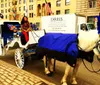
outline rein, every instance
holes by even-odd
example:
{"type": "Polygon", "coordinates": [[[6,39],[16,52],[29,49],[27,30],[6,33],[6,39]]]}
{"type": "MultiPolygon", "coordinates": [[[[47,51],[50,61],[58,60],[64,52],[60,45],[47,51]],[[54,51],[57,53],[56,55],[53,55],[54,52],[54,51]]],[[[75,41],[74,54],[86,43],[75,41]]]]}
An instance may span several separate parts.
{"type": "Polygon", "coordinates": [[[91,62],[91,66],[92,70],[89,69],[86,65],[83,59],[82,60],[83,64],[87,70],[93,73],[95,73],[100,74],[99,71],[100,73],[100,69],[96,70],[93,68],[93,64],[91,62]]]}
{"type": "MultiPolygon", "coordinates": [[[[99,71],[100,73],[100,68],[97,70],[96,71],[93,67],[93,64],[91,62],[91,66],[92,70],[89,69],[86,65],[84,61],[84,59],[82,59],[83,64],[87,70],[93,73],[95,73],[100,74],[99,71]]],[[[96,45],[95,48],[98,47],[98,45],[100,45],[100,41],[99,40],[96,45]],[[98,43],[99,42],[99,44],[98,43]]],[[[97,55],[97,59],[100,63],[100,59],[97,55]]],[[[84,51],[81,47],[77,46],[81,49],[80,50],[84,51]]],[[[100,52],[99,49],[98,52],[100,52]]],[[[98,49],[99,48],[97,48],[97,49],[98,49]]]]}
{"type": "MultiPolygon", "coordinates": [[[[37,42],[32,32],[33,31],[30,31],[32,35],[32,36],[34,39],[36,43],[37,43],[37,42]]],[[[34,32],[34,34],[35,34],[35,33],[34,32]]]]}
{"type": "MultiPolygon", "coordinates": [[[[36,40],[33,34],[33,33],[36,35],[36,37],[40,38],[40,36],[39,36],[35,33],[35,31],[30,31],[32,35],[32,37],[33,37],[36,43],[39,43],[36,40]],[[32,33],[32,32],[34,32],[32,33]]],[[[44,30],[44,34],[46,34],[46,31],[44,30]]]]}

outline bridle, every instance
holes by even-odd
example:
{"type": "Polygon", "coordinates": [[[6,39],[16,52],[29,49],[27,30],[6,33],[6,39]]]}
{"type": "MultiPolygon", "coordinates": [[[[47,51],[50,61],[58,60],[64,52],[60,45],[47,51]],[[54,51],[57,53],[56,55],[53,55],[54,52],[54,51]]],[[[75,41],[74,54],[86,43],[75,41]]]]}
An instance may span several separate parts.
{"type": "MultiPolygon", "coordinates": [[[[95,44],[97,45],[93,48],[96,48],[100,55],[100,40],[95,44]]],[[[100,63],[100,59],[97,55],[97,59],[100,63]]]]}
{"type": "Polygon", "coordinates": [[[99,53],[100,53],[100,40],[95,44],[97,45],[93,48],[96,48],[99,53]]]}
{"type": "MultiPolygon", "coordinates": [[[[83,64],[87,70],[93,73],[100,73],[100,68],[97,70],[94,69],[93,64],[92,62],[91,65],[92,70],[89,69],[86,64],[83,58],[82,60],[83,64]]],[[[95,44],[97,45],[93,48],[96,48],[100,55],[100,40],[95,44]]],[[[99,63],[100,63],[100,58],[97,56],[96,56],[99,63]]],[[[80,50],[85,51],[80,47],[79,46],[80,50]]]]}

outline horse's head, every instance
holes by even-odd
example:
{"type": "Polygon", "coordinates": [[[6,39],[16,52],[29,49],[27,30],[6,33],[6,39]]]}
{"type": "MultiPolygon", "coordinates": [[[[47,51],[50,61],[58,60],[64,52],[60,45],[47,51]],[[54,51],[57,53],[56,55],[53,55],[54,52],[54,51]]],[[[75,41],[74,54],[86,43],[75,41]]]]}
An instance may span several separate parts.
{"type": "Polygon", "coordinates": [[[99,36],[97,32],[97,30],[92,30],[88,31],[81,31],[78,36],[78,42],[79,40],[78,46],[82,48],[85,52],[89,52],[92,51],[97,44],[97,43],[99,40],[99,36]]]}

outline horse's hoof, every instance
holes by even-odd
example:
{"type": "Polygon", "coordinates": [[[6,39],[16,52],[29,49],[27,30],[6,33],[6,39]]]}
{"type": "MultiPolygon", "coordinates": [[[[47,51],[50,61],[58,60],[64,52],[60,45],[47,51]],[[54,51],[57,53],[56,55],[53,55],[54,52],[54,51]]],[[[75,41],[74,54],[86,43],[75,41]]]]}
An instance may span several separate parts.
{"type": "Polygon", "coordinates": [[[75,85],[77,85],[77,83],[78,82],[74,81],[70,84],[75,85]]]}
{"type": "Polygon", "coordinates": [[[65,82],[60,85],[69,85],[65,82]]]}
{"type": "Polygon", "coordinates": [[[51,76],[53,75],[51,73],[47,73],[49,74],[45,74],[50,77],[51,76]]]}
{"type": "Polygon", "coordinates": [[[61,79],[61,85],[68,85],[66,81],[62,81],[61,79]]]}
{"type": "Polygon", "coordinates": [[[45,69],[45,74],[49,76],[51,72],[46,68],[45,69]]]}
{"type": "Polygon", "coordinates": [[[73,82],[70,84],[74,85],[77,85],[77,82],[73,82]]]}
{"type": "Polygon", "coordinates": [[[55,73],[51,71],[50,71],[51,76],[55,73]]]}

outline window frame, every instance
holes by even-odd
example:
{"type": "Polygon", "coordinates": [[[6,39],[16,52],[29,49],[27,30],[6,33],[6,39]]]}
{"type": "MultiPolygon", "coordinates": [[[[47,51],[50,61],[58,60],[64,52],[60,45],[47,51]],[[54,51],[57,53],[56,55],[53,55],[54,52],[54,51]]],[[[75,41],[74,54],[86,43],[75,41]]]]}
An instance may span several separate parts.
{"type": "Polygon", "coordinates": [[[88,0],[88,8],[96,8],[97,4],[97,1],[95,0],[88,0]]]}
{"type": "Polygon", "coordinates": [[[69,14],[70,13],[70,9],[65,9],[65,14],[69,14]]]}
{"type": "Polygon", "coordinates": [[[56,10],[56,15],[60,15],[61,13],[61,11],[60,10],[56,10]]]}
{"type": "Polygon", "coordinates": [[[61,6],[61,0],[57,0],[56,2],[56,6],[59,7],[61,6]]]}
{"type": "Polygon", "coordinates": [[[69,5],[70,4],[70,0],[65,0],[65,5],[69,5]]]}

